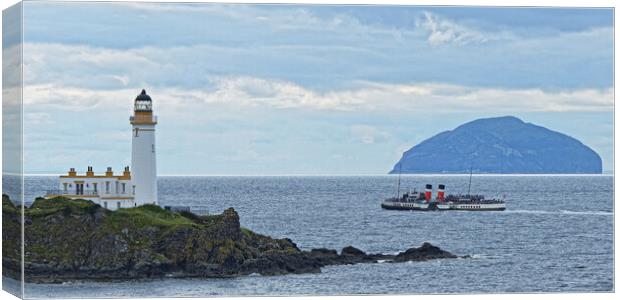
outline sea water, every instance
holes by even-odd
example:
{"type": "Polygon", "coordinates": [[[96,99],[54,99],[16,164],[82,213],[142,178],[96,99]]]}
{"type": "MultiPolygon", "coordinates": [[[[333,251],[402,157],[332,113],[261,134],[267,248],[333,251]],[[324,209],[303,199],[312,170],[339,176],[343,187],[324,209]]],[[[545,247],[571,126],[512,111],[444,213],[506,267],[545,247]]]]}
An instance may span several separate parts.
{"type": "MultiPolygon", "coordinates": [[[[394,253],[429,242],[464,258],[421,262],[364,264],[325,267],[320,274],[269,276],[248,276],[229,279],[165,279],[113,282],[68,282],[61,284],[26,284],[25,296],[29,298],[54,297],[118,297],[280,295],[307,295],[461,293],[564,292],[613,291],[613,176],[472,176],[471,192],[483,194],[487,197],[505,197],[508,210],[499,212],[473,212],[455,211],[431,212],[382,210],[379,203],[385,198],[395,196],[397,192],[397,176],[300,176],[214,177],[160,177],[158,181],[160,205],[184,205],[216,214],[231,206],[240,214],[242,226],[278,238],[289,237],[303,250],[322,247],[337,249],[350,245],[371,253],[394,253]]],[[[469,185],[469,176],[402,176],[400,192],[430,184],[445,184],[447,193],[466,193],[469,185]]],[[[25,181],[27,202],[44,194],[46,190],[56,188],[57,177],[28,177],[25,181]]]]}

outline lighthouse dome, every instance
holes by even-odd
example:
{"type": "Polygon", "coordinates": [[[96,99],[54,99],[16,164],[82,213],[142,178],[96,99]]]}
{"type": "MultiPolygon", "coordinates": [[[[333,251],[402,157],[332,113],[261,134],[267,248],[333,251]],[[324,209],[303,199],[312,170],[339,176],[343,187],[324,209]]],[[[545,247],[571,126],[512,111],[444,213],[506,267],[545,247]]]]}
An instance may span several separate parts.
{"type": "Polygon", "coordinates": [[[135,100],[150,101],[151,101],[151,99],[149,95],[147,95],[145,89],[142,89],[141,93],[137,96],[135,100]]]}

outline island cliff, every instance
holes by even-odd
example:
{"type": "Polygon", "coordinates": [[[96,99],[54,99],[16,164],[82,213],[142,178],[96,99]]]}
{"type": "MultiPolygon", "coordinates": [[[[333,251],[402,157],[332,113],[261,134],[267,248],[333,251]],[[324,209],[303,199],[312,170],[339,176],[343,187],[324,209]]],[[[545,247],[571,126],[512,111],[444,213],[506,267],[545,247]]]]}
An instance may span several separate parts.
{"type": "Polygon", "coordinates": [[[416,145],[404,153],[401,159],[395,164],[390,173],[461,173],[468,173],[472,171],[476,173],[517,174],[600,174],[602,170],[602,160],[596,152],[576,139],[564,134],[539,126],[530,123],[526,123],[515,117],[507,116],[494,118],[479,119],[464,124],[453,130],[440,133],[416,145]]]}
{"type": "MultiPolygon", "coordinates": [[[[168,277],[228,277],[252,274],[273,275],[295,273],[320,272],[322,266],[344,264],[369,263],[385,260],[392,262],[415,261],[457,257],[426,242],[420,248],[411,248],[396,255],[369,254],[350,246],[343,248],[339,255],[336,250],[325,249],[301,250],[289,239],[276,239],[253,232],[240,226],[238,214],[231,207],[219,215],[200,216],[184,212],[171,212],[154,205],[146,205],[114,211],[107,210],[88,200],[73,200],[60,197],[51,199],[38,198],[30,207],[24,209],[25,240],[24,267],[25,280],[29,282],[60,282],[68,280],[105,280],[168,277]]],[[[16,206],[3,194],[3,275],[18,279],[20,274],[21,247],[20,240],[20,208],[16,206]]]]}

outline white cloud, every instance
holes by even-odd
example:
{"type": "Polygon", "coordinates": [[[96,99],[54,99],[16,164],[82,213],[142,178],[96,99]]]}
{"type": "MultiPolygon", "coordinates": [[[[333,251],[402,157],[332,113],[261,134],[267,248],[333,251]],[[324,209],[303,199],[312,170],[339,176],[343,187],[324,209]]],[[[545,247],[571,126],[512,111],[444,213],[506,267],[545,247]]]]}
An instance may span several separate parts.
{"type": "Polygon", "coordinates": [[[361,84],[358,88],[325,92],[317,92],[289,82],[240,77],[242,78],[224,78],[217,81],[215,92],[202,95],[206,102],[215,103],[232,103],[243,106],[269,106],[277,108],[304,108],[324,110],[351,111],[398,111],[421,112],[425,111],[446,112],[473,111],[503,112],[524,111],[551,111],[555,112],[568,111],[610,111],[613,107],[613,89],[596,90],[591,89],[551,92],[538,89],[512,89],[478,88],[455,85],[426,83],[420,84],[389,84],[368,82],[361,84]]]}
{"type": "Polygon", "coordinates": [[[33,112],[31,113],[26,113],[24,118],[24,122],[27,123],[37,125],[48,125],[53,123],[53,122],[49,113],[37,112],[33,112]]]}
{"type": "Polygon", "coordinates": [[[384,141],[391,137],[388,132],[380,130],[374,126],[358,124],[359,125],[354,125],[350,126],[350,130],[353,137],[360,142],[364,144],[372,144],[384,141]]]}
{"type": "Polygon", "coordinates": [[[479,84],[489,86],[539,86],[543,87],[604,86],[610,81],[605,67],[611,61],[613,44],[613,28],[597,28],[582,32],[570,32],[549,36],[532,36],[510,40],[505,33],[482,33],[429,13],[418,22],[418,28],[399,29],[367,26],[349,16],[336,16],[331,20],[319,19],[305,10],[290,10],[291,15],[273,12],[279,19],[291,17],[280,26],[270,24],[257,32],[255,28],[263,28],[260,24],[232,25],[230,36],[215,39],[221,32],[199,34],[190,44],[176,43],[122,48],[53,43],[25,43],[24,48],[24,80],[28,85],[49,83],[97,89],[111,89],[146,85],[176,87],[205,88],[219,76],[239,76],[283,79],[307,86],[319,86],[326,90],[349,85],[354,80],[378,78],[385,82],[422,81],[428,80],[464,84],[479,84]],[[489,43],[475,51],[464,51],[458,47],[444,47],[436,49],[429,45],[480,43],[505,38],[505,43],[489,43]],[[285,26],[302,26],[294,29],[285,26]]]}
{"type": "Polygon", "coordinates": [[[112,78],[118,80],[122,85],[122,86],[126,87],[128,85],[129,81],[129,77],[125,75],[126,76],[112,75],[111,76],[112,78]]]}
{"type": "Polygon", "coordinates": [[[127,98],[128,95],[138,94],[135,89],[127,90],[122,89],[114,90],[95,90],[50,84],[43,84],[41,85],[26,85],[24,88],[24,105],[26,110],[46,111],[51,113],[55,110],[64,111],[77,111],[96,110],[104,106],[109,109],[120,108],[124,103],[118,99],[127,98]]]}
{"type": "MultiPolygon", "coordinates": [[[[370,82],[359,83],[357,87],[348,89],[320,92],[287,81],[245,77],[221,77],[214,80],[212,88],[202,90],[198,89],[154,88],[150,93],[157,100],[155,104],[159,109],[192,114],[186,107],[197,107],[213,105],[225,106],[236,109],[262,107],[276,109],[305,109],[338,111],[391,112],[459,112],[468,111],[498,113],[529,112],[611,111],[613,107],[613,89],[587,89],[552,91],[546,91],[539,89],[515,89],[481,88],[456,85],[429,83],[403,84],[390,84],[370,82]]],[[[46,84],[26,86],[24,93],[24,102],[29,108],[77,111],[104,108],[126,109],[126,103],[118,100],[139,93],[137,89],[94,90],[46,84]]]]}
{"type": "Polygon", "coordinates": [[[2,49],[3,53],[2,54],[2,67],[3,73],[2,80],[3,88],[18,88],[22,85],[22,80],[20,72],[22,69],[22,44],[16,44],[9,46],[2,49]]]}
{"type": "Polygon", "coordinates": [[[252,5],[226,4],[211,3],[199,5],[194,3],[190,5],[169,3],[146,3],[122,2],[118,5],[123,5],[138,10],[146,12],[161,12],[171,14],[175,13],[212,15],[234,20],[234,22],[267,24],[277,30],[304,29],[318,30],[333,29],[340,27],[356,27],[367,31],[388,30],[390,29],[362,25],[355,17],[344,14],[340,14],[324,18],[317,15],[305,8],[285,5],[264,5],[260,6],[252,5]]]}
{"type": "Polygon", "coordinates": [[[488,36],[478,31],[450,20],[445,19],[435,14],[428,12],[424,12],[422,19],[417,20],[416,25],[428,32],[428,36],[427,41],[434,46],[443,44],[452,43],[462,45],[473,43],[483,43],[489,40],[488,36]]]}
{"type": "Polygon", "coordinates": [[[58,83],[62,84],[69,83],[73,85],[97,88],[109,88],[126,86],[133,81],[140,82],[153,77],[153,73],[158,74],[163,71],[167,71],[165,65],[151,55],[154,51],[160,57],[164,56],[161,52],[157,52],[150,48],[124,50],[93,47],[82,45],[72,45],[39,43],[35,44],[26,43],[24,47],[24,84],[49,83],[58,83]]]}

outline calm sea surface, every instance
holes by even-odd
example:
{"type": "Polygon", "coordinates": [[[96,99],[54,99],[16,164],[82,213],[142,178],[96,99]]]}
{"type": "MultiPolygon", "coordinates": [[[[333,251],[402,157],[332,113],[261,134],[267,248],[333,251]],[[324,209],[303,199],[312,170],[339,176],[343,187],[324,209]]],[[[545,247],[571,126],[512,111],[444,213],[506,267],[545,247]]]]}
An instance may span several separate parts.
{"type": "MultiPolygon", "coordinates": [[[[26,284],[25,297],[124,297],[242,295],[306,295],[443,293],[613,291],[613,176],[473,176],[472,191],[489,197],[506,195],[507,210],[502,212],[419,212],[382,210],[379,206],[381,199],[396,195],[396,176],[334,176],[284,177],[160,177],[159,182],[160,205],[187,205],[217,213],[232,206],[240,213],[242,226],[275,237],[289,237],[304,249],[323,247],[339,249],[350,244],[367,252],[395,253],[428,241],[458,255],[470,255],[474,258],[391,264],[367,264],[327,267],[319,274],[272,276],[252,276],[229,279],[171,279],[123,282],[69,282],[62,284],[26,284]]],[[[419,188],[427,183],[446,184],[448,193],[467,192],[468,176],[403,176],[402,189],[419,188]]],[[[56,186],[56,177],[30,177],[26,179],[27,202],[56,186]]]]}

